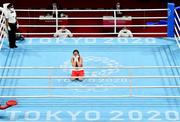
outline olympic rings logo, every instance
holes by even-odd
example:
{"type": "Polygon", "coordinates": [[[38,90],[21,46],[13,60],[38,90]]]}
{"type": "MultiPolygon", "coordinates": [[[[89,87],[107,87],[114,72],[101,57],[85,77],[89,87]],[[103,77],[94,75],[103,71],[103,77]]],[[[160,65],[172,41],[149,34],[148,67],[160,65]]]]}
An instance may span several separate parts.
{"type": "MultiPolygon", "coordinates": [[[[70,80],[68,79],[66,79],[62,80],[62,79],[58,81],[66,83],[66,85],[71,86],[92,86],[93,83],[93,86],[114,85],[119,85],[121,83],[122,86],[122,83],[127,83],[128,79],[86,79],[84,80],[85,84],[74,82],[70,82],[70,80]]],[[[88,56],[84,57],[84,63],[85,65],[88,64],[88,66],[94,66],[95,63],[98,66],[123,66],[121,65],[120,65],[119,61],[105,57],[91,56],[88,56]]],[[[85,75],[88,76],[110,76],[120,72],[120,69],[86,69],[85,71],[85,75]]],[[[101,91],[110,90],[108,89],[103,89],[99,90],[93,89],[88,89],[85,91],[81,89],[75,89],[79,92],[85,92],[94,91],[98,92],[97,91],[103,92],[101,91]]],[[[63,67],[69,67],[71,65],[69,59],[67,62],[66,60],[62,66],[63,67]]],[[[64,69],[63,72],[66,73],[68,72],[70,76],[71,72],[71,69],[64,69]]]]}

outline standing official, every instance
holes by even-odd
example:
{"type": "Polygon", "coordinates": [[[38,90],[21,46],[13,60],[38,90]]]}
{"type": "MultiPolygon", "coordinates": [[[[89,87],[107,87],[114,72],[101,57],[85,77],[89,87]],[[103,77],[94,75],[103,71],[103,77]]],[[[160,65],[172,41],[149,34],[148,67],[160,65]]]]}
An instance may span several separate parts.
{"type": "Polygon", "coordinates": [[[5,15],[6,19],[6,23],[8,31],[9,39],[9,47],[12,48],[17,48],[16,43],[16,37],[17,23],[17,17],[16,12],[13,6],[13,4],[9,3],[8,3],[6,8],[4,8],[5,15]]]}

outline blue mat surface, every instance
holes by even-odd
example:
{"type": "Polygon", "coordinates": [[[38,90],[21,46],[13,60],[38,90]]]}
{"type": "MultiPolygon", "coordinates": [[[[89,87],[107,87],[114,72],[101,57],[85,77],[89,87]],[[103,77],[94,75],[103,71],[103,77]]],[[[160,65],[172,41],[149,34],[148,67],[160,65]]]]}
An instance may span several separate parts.
{"type": "MultiPolygon", "coordinates": [[[[66,39],[44,38],[30,38],[23,42],[18,42],[19,49],[9,49],[5,43],[0,53],[0,66],[53,66],[61,66],[70,67],[70,57],[71,59],[73,49],[78,49],[81,55],[84,59],[84,66],[91,66],[95,67],[102,66],[180,66],[180,50],[177,46],[174,39],[166,38],[101,38],[70,38],[66,39]]],[[[172,98],[82,98],[21,98],[16,98],[19,104],[15,107],[10,108],[5,111],[0,111],[0,121],[4,122],[15,121],[19,122],[30,121],[44,122],[45,121],[54,122],[58,121],[65,122],[77,121],[78,122],[86,122],[90,121],[97,122],[128,122],[133,121],[148,122],[171,122],[180,121],[180,100],[172,98]],[[12,112],[19,111],[13,116],[12,112]]],[[[180,96],[180,88],[134,88],[112,89],[107,88],[103,89],[0,89],[1,96],[31,96],[52,95],[75,96],[121,96],[126,95],[155,96],[180,96]]],[[[180,78],[138,78],[132,79],[120,78],[118,79],[86,79],[82,82],[73,82],[68,79],[0,79],[0,85],[4,86],[83,86],[149,86],[179,86],[180,82],[180,78]]],[[[180,76],[180,69],[176,68],[157,68],[155,69],[85,69],[85,76],[169,76],[180,76]]],[[[1,76],[70,76],[72,70],[66,69],[0,69],[1,76]]],[[[2,98],[1,103],[3,104],[11,98],[2,98]]]]}

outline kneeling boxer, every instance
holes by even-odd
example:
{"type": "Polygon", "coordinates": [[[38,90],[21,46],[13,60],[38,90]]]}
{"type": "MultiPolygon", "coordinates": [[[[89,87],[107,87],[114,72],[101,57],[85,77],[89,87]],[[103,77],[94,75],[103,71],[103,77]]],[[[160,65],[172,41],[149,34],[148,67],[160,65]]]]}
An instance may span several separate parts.
{"type": "Polygon", "coordinates": [[[73,55],[71,59],[72,67],[73,67],[71,76],[73,77],[70,79],[74,80],[77,80],[82,81],[84,76],[83,61],[83,59],[80,55],[79,51],[78,50],[74,50],[73,53],[73,55]]]}

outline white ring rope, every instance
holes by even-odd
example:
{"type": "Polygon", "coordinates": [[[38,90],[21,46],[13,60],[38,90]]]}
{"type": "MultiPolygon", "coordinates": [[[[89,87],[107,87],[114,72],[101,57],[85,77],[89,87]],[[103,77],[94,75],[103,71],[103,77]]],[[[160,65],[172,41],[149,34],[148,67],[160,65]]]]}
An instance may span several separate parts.
{"type": "MultiPolygon", "coordinates": [[[[168,11],[168,9],[162,8],[160,9],[127,9],[107,10],[98,10],[100,9],[94,10],[89,9],[79,10],[74,9],[72,10],[45,10],[27,9],[18,9],[15,11],[20,12],[56,12],[56,17],[41,16],[37,17],[18,17],[18,19],[29,19],[27,20],[36,19],[40,20],[49,21],[53,20],[57,23],[54,25],[20,25],[20,27],[35,28],[39,27],[41,28],[52,27],[56,28],[57,31],[58,29],[58,27],[64,27],[60,25],[59,26],[58,20],[84,19],[97,19],[106,20],[110,20],[114,21],[114,24],[110,25],[64,25],[67,27],[77,27],[84,28],[89,27],[100,28],[98,27],[106,28],[110,27],[114,28],[114,32],[107,33],[71,33],[74,35],[82,35],[80,36],[87,35],[118,35],[117,30],[118,27],[138,27],[142,28],[149,27],[167,27],[167,24],[161,25],[145,25],[147,24],[141,25],[117,25],[117,21],[116,20],[132,21],[134,19],[140,20],[141,19],[147,20],[152,19],[167,19],[167,17],[128,17],[130,18],[124,17],[118,17],[116,16],[116,12],[123,11],[135,12],[139,11],[140,12],[155,12],[168,11]],[[60,18],[57,14],[62,12],[67,12],[67,14],[70,12],[111,12],[114,14],[114,18],[113,16],[108,18],[102,17],[65,17],[60,18]]],[[[158,35],[162,36],[163,35],[167,35],[167,32],[158,32],[154,33],[154,32],[141,33],[137,32],[139,33],[131,33],[136,36],[137,35],[141,36],[142,35],[158,35]]],[[[29,32],[27,33],[22,33],[20,34],[29,35],[54,35],[55,32],[51,33],[34,33],[29,32]]]]}
{"type": "MultiPolygon", "coordinates": [[[[86,107],[84,106],[90,107],[94,106],[101,107],[108,107],[106,106],[111,107],[118,107],[116,106],[121,107],[119,106],[123,107],[127,107],[131,106],[133,105],[130,103],[128,104],[120,104],[122,103],[116,104],[103,104],[102,103],[100,104],[95,103],[95,104],[90,103],[92,104],[86,103],[87,104],[82,103],[84,104],[80,103],[82,104],[76,103],[70,103],[72,104],[68,103],[65,103],[61,104],[63,103],[57,104],[58,103],[54,104],[50,103],[44,103],[44,101],[42,105],[42,103],[21,103],[21,106],[26,106],[24,107],[31,106],[36,106],[40,107],[38,106],[45,107],[50,106],[59,107],[66,106],[71,107],[75,107],[73,106],[78,107],[83,107],[81,106],[86,107]]],[[[163,103],[155,104],[145,104],[139,103],[141,104],[133,104],[134,107],[135,106],[142,107],[146,106],[147,107],[167,107],[171,106],[172,107],[180,107],[180,105],[178,104],[161,104],[163,103]]],[[[25,122],[23,121],[18,121],[21,122],[25,122]]]]}
{"type": "MultiPolygon", "coordinates": [[[[66,27],[167,27],[167,25],[66,25],[66,27]]],[[[56,25],[20,25],[20,27],[31,27],[29,28],[36,27],[56,27],[56,25]]],[[[63,25],[59,25],[58,27],[65,27],[63,25]]]]}
{"type": "Polygon", "coordinates": [[[178,40],[179,43],[180,40],[180,36],[178,32],[178,30],[175,26],[175,32],[177,36],[178,40]]]}
{"type": "MultiPolygon", "coordinates": [[[[170,76],[166,75],[168,76],[85,76],[82,78],[89,79],[117,79],[121,78],[134,79],[138,79],[143,78],[141,79],[150,78],[154,78],[152,79],[161,78],[180,78],[180,76],[176,75],[177,76],[172,76],[168,75],[170,76]]],[[[0,76],[0,79],[50,79],[48,78],[55,79],[66,79],[77,78],[81,78],[79,77],[62,76],[50,76],[52,77],[46,76],[0,76]]]]}
{"type": "Polygon", "coordinates": [[[168,9],[166,8],[160,8],[162,9],[156,8],[158,9],[122,9],[108,10],[99,10],[101,9],[95,10],[91,10],[93,9],[87,10],[89,9],[81,10],[73,10],[75,9],[71,10],[58,10],[58,12],[62,12],[60,11],[65,12],[72,12],[73,11],[78,12],[78,11],[82,12],[86,11],[84,12],[106,12],[110,11],[117,12],[121,11],[122,12],[153,12],[151,11],[155,12],[154,11],[160,12],[158,11],[168,11],[168,9]]]}
{"type": "MultiPolygon", "coordinates": [[[[116,34],[116,35],[120,33],[71,33],[75,35],[81,34],[79,35],[100,35],[104,34],[107,35],[111,35],[116,34]]],[[[163,33],[131,33],[134,35],[167,35],[167,32],[163,33]]],[[[16,33],[18,34],[31,35],[54,35],[54,33],[16,33]]]]}
{"type": "Polygon", "coordinates": [[[146,88],[180,88],[180,86],[50,86],[52,87],[46,86],[0,86],[0,89],[117,89],[124,88],[122,89],[130,88],[134,88],[132,89],[136,88],[140,89],[141,88],[145,89],[146,88]]]}
{"type": "Polygon", "coordinates": [[[179,22],[180,22],[180,18],[177,12],[177,10],[175,10],[175,14],[179,22]]]}
{"type": "Polygon", "coordinates": [[[3,33],[1,33],[0,38],[0,51],[1,49],[3,44],[3,40],[2,40],[4,36],[3,33]]]}
{"type": "Polygon", "coordinates": [[[119,10],[115,9],[117,10],[111,10],[113,9],[108,10],[104,9],[105,10],[97,9],[98,10],[91,9],[87,10],[89,9],[79,10],[80,9],[76,10],[78,9],[66,10],[51,10],[45,9],[47,10],[32,9],[16,9],[16,11],[21,12],[51,12],[55,11],[62,12],[120,12],[118,11],[125,12],[127,11],[132,12],[138,12],[136,11],[141,12],[141,11],[144,12],[153,12],[151,11],[155,12],[154,11],[160,12],[158,11],[168,11],[168,9],[167,8],[163,8],[161,9],[117,9],[119,10]]]}
{"type": "MultiPolygon", "coordinates": [[[[180,66],[101,66],[97,67],[84,67],[82,68],[84,69],[151,69],[166,68],[180,68],[180,66]]],[[[19,66],[15,67],[11,66],[7,67],[9,66],[4,67],[0,66],[0,69],[73,69],[73,67],[69,67],[55,66],[47,67],[49,66],[45,67],[47,66],[36,66],[38,67],[34,66],[25,66],[17,67],[19,66]]],[[[81,68],[83,67],[76,67],[77,68],[81,68]]]]}
{"type": "Polygon", "coordinates": [[[79,98],[83,99],[84,97],[84,99],[91,98],[101,99],[105,98],[103,99],[116,98],[180,98],[180,96],[151,96],[135,95],[127,95],[111,96],[71,96],[55,95],[39,95],[35,96],[0,96],[0,98],[48,98],[46,99],[52,98],[56,98],[54,99],[60,98],[64,98],[62,99],[66,98],[71,99],[79,98]]]}
{"type": "Polygon", "coordinates": [[[5,22],[4,13],[2,12],[0,20],[1,24],[0,29],[1,34],[0,32],[0,50],[1,50],[3,45],[4,39],[2,38],[6,37],[5,32],[5,22]]]}
{"type": "MultiPolygon", "coordinates": [[[[175,26],[176,24],[179,31],[180,31],[180,26],[177,21],[177,19],[175,19],[175,26]]],[[[178,32],[177,33],[178,35],[178,32]]]]}
{"type": "Polygon", "coordinates": [[[5,22],[5,20],[4,18],[1,24],[3,25],[0,26],[0,30],[3,31],[4,26],[5,22]]]}
{"type": "MultiPolygon", "coordinates": [[[[176,34],[175,34],[174,35],[175,39],[178,46],[180,49],[180,40],[179,42],[180,38],[179,36],[178,38],[176,34]]],[[[176,31],[177,31],[176,27],[175,30],[176,31]]]]}
{"type": "Polygon", "coordinates": [[[2,19],[3,19],[4,15],[3,11],[0,16],[0,23],[2,19]]]}
{"type": "MultiPolygon", "coordinates": [[[[18,17],[18,19],[24,19],[29,20],[33,19],[44,20],[55,20],[57,24],[53,25],[20,25],[20,27],[26,27],[30,28],[41,27],[52,27],[56,28],[57,31],[58,29],[58,27],[62,27],[62,26],[58,24],[58,20],[78,19],[98,19],[105,20],[107,19],[103,17],[68,17],[62,18],[58,17],[58,13],[63,12],[68,12],[66,13],[73,12],[111,12],[115,14],[117,13],[115,12],[124,11],[135,12],[139,11],[140,12],[155,12],[168,11],[168,9],[166,8],[162,8],[158,9],[125,9],[109,10],[98,10],[100,9],[94,10],[89,9],[79,10],[74,9],[72,10],[45,10],[39,9],[41,10],[35,9],[16,9],[17,12],[52,12],[56,12],[56,17],[48,17],[44,16],[34,17],[18,17]]],[[[116,17],[116,14],[114,17],[106,18],[109,20],[115,21],[115,24],[113,25],[66,25],[66,27],[96,27],[102,27],[106,28],[110,27],[114,28],[114,32],[106,33],[73,33],[71,34],[78,35],[115,35],[120,34],[116,32],[117,28],[118,27],[167,27],[167,25],[166,24],[162,25],[117,25],[116,20],[127,20],[138,19],[138,20],[143,19],[167,19],[167,17],[129,17],[129,19],[121,17],[116,17]]],[[[167,35],[167,32],[162,32],[156,33],[152,32],[148,32],[146,33],[131,33],[134,35],[140,35],[138,36],[145,35],[167,35]]],[[[17,34],[32,35],[54,35],[55,32],[49,33],[34,33],[29,32],[27,33],[19,33],[17,34]]]]}
{"type": "MultiPolygon", "coordinates": [[[[175,34],[174,35],[175,39],[178,46],[180,49],[180,40],[179,42],[180,38],[179,36],[178,38],[176,34],[175,34]]],[[[175,30],[176,31],[177,31],[176,27],[175,30]]]]}
{"type": "Polygon", "coordinates": [[[180,23],[180,18],[177,12],[177,10],[175,10],[175,14],[177,18],[175,18],[175,32],[174,36],[177,44],[180,49],[180,37],[179,30],[180,32],[180,27],[178,23],[180,23]]]}
{"type": "MultiPolygon", "coordinates": [[[[62,20],[72,20],[77,19],[81,20],[85,19],[83,20],[89,19],[87,20],[92,19],[98,20],[97,19],[103,20],[105,18],[101,17],[75,17],[61,18],[57,17],[59,18],[52,18],[48,17],[44,18],[36,17],[17,17],[17,19],[24,20],[57,20],[55,19],[62,20]]],[[[131,17],[132,20],[135,19],[133,20],[138,19],[167,19],[167,17],[131,17]]],[[[111,17],[113,18],[108,18],[108,20],[121,20],[124,18],[115,17],[117,18],[111,17]]]]}

